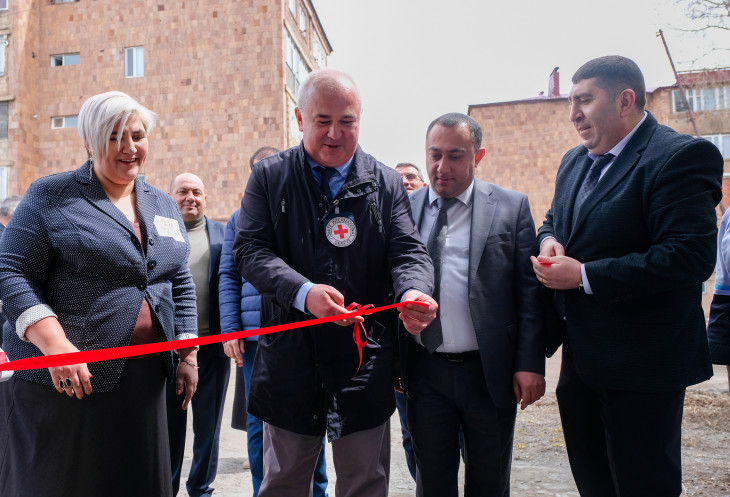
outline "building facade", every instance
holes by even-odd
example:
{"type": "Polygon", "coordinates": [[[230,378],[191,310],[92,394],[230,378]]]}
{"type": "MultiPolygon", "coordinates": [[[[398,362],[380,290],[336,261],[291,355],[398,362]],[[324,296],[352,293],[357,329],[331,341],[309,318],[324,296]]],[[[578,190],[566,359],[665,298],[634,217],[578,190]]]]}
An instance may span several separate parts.
{"type": "MultiPolygon", "coordinates": [[[[583,142],[569,119],[568,96],[559,92],[559,75],[556,67],[551,75],[547,94],[532,98],[517,101],[469,105],[468,114],[482,124],[484,132],[483,145],[488,152],[477,169],[477,177],[528,194],[536,227],[541,226],[553,196],[557,170],[564,153],[583,142]]],[[[687,112],[687,105],[691,106],[700,135],[716,143],[725,158],[725,177],[723,181],[723,202],[718,211],[718,221],[728,204],[728,178],[730,174],[730,68],[682,73],[678,74],[688,99],[688,105],[684,104],[677,85],[647,89],[647,108],[661,124],[665,124],[680,132],[694,135],[694,128],[687,112]]],[[[714,277],[706,285],[707,290],[703,297],[703,304],[707,313],[712,296],[714,277]]]]}
{"type": "Polygon", "coordinates": [[[24,193],[31,182],[41,176],[77,168],[87,157],[75,126],[81,104],[92,95],[113,90],[126,92],[159,115],[158,127],[150,134],[150,149],[143,173],[149,182],[166,191],[173,177],[180,172],[192,172],[203,178],[208,190],[210,216],[224,221],[239,205],[249,174],[248,158],[257,148],[266,145],[284,149],[299,142],[300,136],[293,112],[299,82],[313,69],[324,67],[332,50],[311,0],[209,0],[205,2],[134,0],[126,2],[107,2],[100,0],[0,0],[0,153],[0,197],[24,193]]]}

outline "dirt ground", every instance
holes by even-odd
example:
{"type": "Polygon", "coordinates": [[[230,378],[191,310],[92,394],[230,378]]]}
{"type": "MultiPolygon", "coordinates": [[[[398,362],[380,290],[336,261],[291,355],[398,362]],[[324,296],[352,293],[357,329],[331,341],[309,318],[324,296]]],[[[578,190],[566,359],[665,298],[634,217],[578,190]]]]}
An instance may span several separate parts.
{"type": "MultiPolygon", "coordinates": [[[[716,367],[714,377],[706,382],[688,389],[685,402],[683,430],[683,496],[712,497],[730,497],[730,397],[725,368],[716,367]]],[[[540,401],[517,414],[512,472],[512,495],[516,497],[579,497],[571,474],[564,443],[555,394],[560,362],[560,355],[547,360],[547,394],[540,401]]],[[[250,471],[242,467],[246,459],[245,434],[230,428],[230,408],[233,397],[233,377],[231,377],[222,427],[218,477],[213,485],[217,497],[251,496],[251,482],[250,471]]],[[[399,420],[396,412],[391,420],[391,462],[390,497],[415,497],[415,485],[408,472],[402,449],[399,420]]],[[[183,476],[189,471],[192,443],[191,416],[189,416],[186,457],[184,462],[183,476]]],[[[328,444],[328,475],[330,479],[329,496],[334,497],[336,477],[328,444]]],[[[461,480],[463,484],[463,465],[461,480]]],[[[184,489],[179,495],[185,495],[184,489]]]]}
{"type": "MultiPolygon", "coordinates": [[[[726,371],[724,367],[715,367],[715,376],[706,382],[689,388],[685,400],[682,441],[683,473],[683,496],[720,497],[730,497],[730,403],[726,371]]],[[[534,405],[518,413],[513,454],[512,494],[519,497],[556,496],[578,496],[571,474],[564,443],[555,393],[559,364],[556,359],[549,359],[547,373],[548,393],[534,405]]]]}

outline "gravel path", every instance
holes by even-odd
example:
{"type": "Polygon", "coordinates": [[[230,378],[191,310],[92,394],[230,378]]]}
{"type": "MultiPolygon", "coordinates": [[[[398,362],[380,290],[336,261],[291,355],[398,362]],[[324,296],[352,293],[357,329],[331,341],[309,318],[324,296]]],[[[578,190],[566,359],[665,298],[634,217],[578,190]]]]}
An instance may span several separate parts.
{"type": "MultiPolygon", "coordinates": [[[[689,389],[686,397],[683,431],[683,466],[685,491],[682,496],[725,497],[730,495],[730,402],[725,370],[716,366],[714,377],[707,382],[689,389]]],[[[515,434],[512,474],[512,495],[516,497],[578,497],[565,450],[555,394],[560,359],[559,355],[547,361],[547,394],[537,403],[518,413],[515,434]]],[[[244,497],[252,495],[250,471],[242,468],[245,458],[245,433],[230,428],[230,409],[233,397],[232,390],[235,381],[232,375],[221,436],[220,457],[218,476],[213,486],[217,497],[244,497]]],[[[414,497],[415,485],[408,472],[401,445],[400,424],[396,413],[391,420],[391,436],[392,448],[390,497],[414,497]]],[[[191,419],[189,415],[186,457],[184,462],[183,475],[189,470],[192,440],[191,419]]],[[[329,496],[334,497],[335,472],[332,464],[331,451],[328,445],[328,473],[330,480],[329,496]]],[[[185,496],[184,485],[179,495],[185,496]]]]}

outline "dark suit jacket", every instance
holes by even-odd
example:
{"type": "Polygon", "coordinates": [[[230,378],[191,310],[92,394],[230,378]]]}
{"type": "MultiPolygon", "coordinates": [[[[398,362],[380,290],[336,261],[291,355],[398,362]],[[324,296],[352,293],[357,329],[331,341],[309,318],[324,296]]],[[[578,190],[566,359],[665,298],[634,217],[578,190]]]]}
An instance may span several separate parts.
{"type": "Polygon", "coordinates": [[[206,225],[209,241],[210,255],[209,272],[208,276],[209,284],[209,327],[211,334],[220,334],[221,329],[220,324],[219,293],[219,268],[223,242],[226,228],[224,224],[206,217],[206,225]]]}
{"type": "MultiPolygon", "coordinates": [[[[56,313],[68,339],[81,351],[128,345],[144,299],[148,301],[151,313],[159,324],[162,340],[196,337],[197,319],[194,285],[187,264],[189,249],[185,228],[177,205],[170,196],[139,178],[135,180],[136,204],[142,238],[141,243],[131,224],[111,202],[87,163],[79,169],[42,178],[32,183],[0,239],[0,293],[8,320],[4,327],[4,347],[11,360],[40,356],[40,350],[31,343],[20,339],[16,331],[17,321],[27,310],[44,305],[56,313]]],[[[94,392],[111,391],[121,375],[125,359],[89,363],[94,392]]],[[[51,386],[52,382],[48,369],[15,372],[15,377],[51,386]]],[[[172,378],[172,353],[163,354],[168,374],[172,378]]]]}
{"type": "Polygon", "coordinates": [[[558,291],[555,296],[578,372],[585,382],[596,387],[633,391],[673,391],[704,380],[712,375],[701,298],[701,285],[713,272],[717,234],[717,220],[714,208],[721,198],[722,157],[713,143],[677,133],[656,121],[650,113],[581,208],[576,220],[572,220],[574,199],[586,172],[587,149],[582,145],[571,150],[563,157],[557,176],[554,200],[538,235],[538,243],[552,235],[565,247],[566,255],[586,264],[586,276],[594,295],[587,295],[580,290],[558,291]]]}
{"type": "MultiPolygon", "coordinates": [[[[476,179],[474,188],[469,261],[469,307],[478,342],[487,386],[493,401],[498,407],[509,407],[515,403],[512,379],[516,371],[527,371],[545,375],[545,365],[541,307],[537,292],[538,284],[529,258],[534,248],[535,229],[527,198],[524,194],[499,187],[476,179]]],[[[428,188],[422,188],[409,196],[415,223],[420,226],[423,211],[428,201],[428,188]]],[[[406,344],[401,342],[402,362],[406,372],[404,380],[407,389],[409,376],[406,344]]],[[[401,340],[410,340],[408,332],[402,331],[401,340]]]]}

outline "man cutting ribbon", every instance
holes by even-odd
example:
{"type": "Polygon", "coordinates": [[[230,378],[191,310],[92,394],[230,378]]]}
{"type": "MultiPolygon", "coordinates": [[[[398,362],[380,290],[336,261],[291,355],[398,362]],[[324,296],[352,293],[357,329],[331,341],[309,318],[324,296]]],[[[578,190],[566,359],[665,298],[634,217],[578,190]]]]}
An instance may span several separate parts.
{"type": "MultiPolygon", "coordinates": [[[[361,98],[351,78],[335,70],[314,71],[300,88],[296,118],[304,139],[298,146],[262,160],[255,167],[244,195],[233,252],[240,273],[262,293],[261,324],[266,326],[304,320],[309,315],[324,317],[345,313],[347,303],[364,302],[377,306],[408,299],[428,303],[425,307],[410,304],[400,307],[404,328],[417,335],[434,319],[437,305],[430,295],[433,290],[433,265],[412,221],[409,203],[399,174],[363,152],[358,145],[361,98]]],[[[338,495],[387,495],[390,455],[388,421],[394,411],[395,335],[398,322],[394,313],[381,313],[375,316],[345,318],[335,322],[343,326],[362,321],[368,335],[359,372],[353,377],[360,356],[350,334],[329,323],[298,331],[261,337],[252,375],[248,401],[250,412],[264,421],[264,479],[258,496],[307,495],[325,432],[331,442],[337,475],[338,495]]]]}

